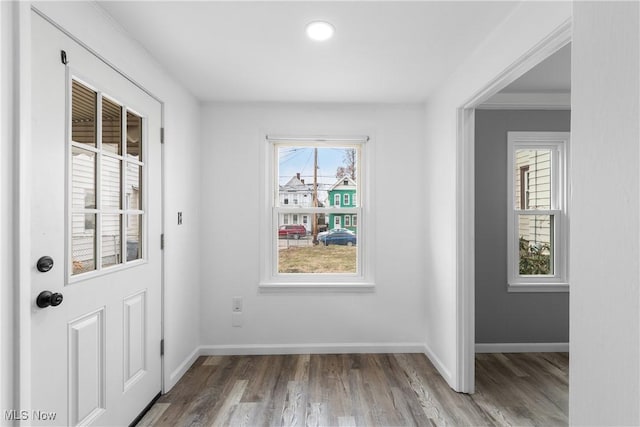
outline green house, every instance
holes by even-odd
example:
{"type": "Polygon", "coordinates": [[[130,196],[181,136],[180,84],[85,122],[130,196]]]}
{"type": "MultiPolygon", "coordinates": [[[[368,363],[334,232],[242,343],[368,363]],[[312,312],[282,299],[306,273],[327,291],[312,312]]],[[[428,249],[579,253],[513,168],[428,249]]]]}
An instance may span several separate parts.
{"type": "MultiPolygon", "coordinates": [[[[356,184],[350,177],[346,176],[339,179],[328,191],[328,206],[351,207],[357,207],[356,184]]],[[[357,233],[357,215],[353,213],[343,214],[329,213],[328,229],[345,228],[357,233]]]]}

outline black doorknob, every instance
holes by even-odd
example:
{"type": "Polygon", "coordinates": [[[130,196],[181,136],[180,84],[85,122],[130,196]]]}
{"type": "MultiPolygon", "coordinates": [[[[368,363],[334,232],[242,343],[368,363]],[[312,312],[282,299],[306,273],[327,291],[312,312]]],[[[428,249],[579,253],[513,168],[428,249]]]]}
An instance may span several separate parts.
{"type": "Polygon", "coordinates": [[[53,266],[54,262],[52,258],[48,256],[43,256],[37,261],[37,265],[36,266],[38,271],[43,272],[48,272],[53,266]]]}
{"type": "Polygon", "coordinates": [[[49,291],[42,291],[38,296],[36,302],[37,306],[41,308],[45,308],[49,306],[53,306],[53,307],[57,306],[61,304],[63,300],[63,295],[59,293],[53,293],[49,291]]]}

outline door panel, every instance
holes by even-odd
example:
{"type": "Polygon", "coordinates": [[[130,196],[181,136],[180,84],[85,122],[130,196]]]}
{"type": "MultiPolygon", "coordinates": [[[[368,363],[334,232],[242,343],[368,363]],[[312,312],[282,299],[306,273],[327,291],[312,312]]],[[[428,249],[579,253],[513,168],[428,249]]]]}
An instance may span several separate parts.
{"type": "MultiPolygon", "coordinates": [[[[161,328],[161,150],[160,146],[161,104],[152,98],[38,15],[32,12],[32,77],[31,241],[33,266],[43,254],[54,258],[54,267],[44,274],[33,268],[32,277],[32,408],[56,413],[55,425],[128,425],[161,389],[161,361],[160,350],[161,328]],[[44,290],[64,294],[63,303],[56,307],[38,308],[35,303],[37,296],[44,290]],[[76,109],[72,116],[72,101],[80,96],[74,89],[73,81],[90,90],[85,93],[83,116],[76,109]],[[67,53],[68,65],[62,64],[60,57],[62,49],[67,53]]],[[[28,424],[39,425],[39,419],[32,418],[28,424]]],[[[52,425],[51,419],[40,424],[52,425]]]]}
{"type": "Polygon", "coordinates": [[[70,322],[69,323],[68,349],[69,359],[68,372],[70,419],[70,425],[88,425],[105,411],[105,364],[104,307],[70,322]]]}

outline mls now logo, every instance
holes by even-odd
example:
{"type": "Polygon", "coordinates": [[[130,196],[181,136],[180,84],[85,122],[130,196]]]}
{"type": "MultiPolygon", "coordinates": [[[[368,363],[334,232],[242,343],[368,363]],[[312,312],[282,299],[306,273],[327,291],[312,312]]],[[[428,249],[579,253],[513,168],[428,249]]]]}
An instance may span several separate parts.
{"type": "Polygon", "coordinates": [[[42,421],[51,421],[55,420],[57,413],[55,412],[48,412],[37,410],[32,411],[24,410],[6,410],[4,413],[4,419],[7,421],[25,421],[29,420],[42,421]]]}

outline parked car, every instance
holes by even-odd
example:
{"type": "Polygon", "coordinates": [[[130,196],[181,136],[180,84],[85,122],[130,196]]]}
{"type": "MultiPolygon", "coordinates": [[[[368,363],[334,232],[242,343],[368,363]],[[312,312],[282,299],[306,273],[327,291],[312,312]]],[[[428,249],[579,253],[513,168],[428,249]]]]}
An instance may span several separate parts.
{"type": "Polygon", "coordinates": [[[282,225],[279,227],[278,234],[279,237],[290,238],[296,239],[296,240],[306,236],[307,231],[304,225],[298,224],[294,224],[290,225],[282,225]]]}
{"type": "Polygon", "coordinates": [[[344,245],[351,246],[356,245],[357,241],[357,237],[352,231],[347,230],[345,231],[330,232],[324,235],[318,237],[319,242],[326,246],[331,245],[344,245]]]}
{"type": "Polygon", "coordinates": [[[337,228],[318,233],[318,239],[322,236],[329,234],[340,232],[350,233],[351,234],[355,234],[354,232],[348,229],[342,228],[337,228]]]}

